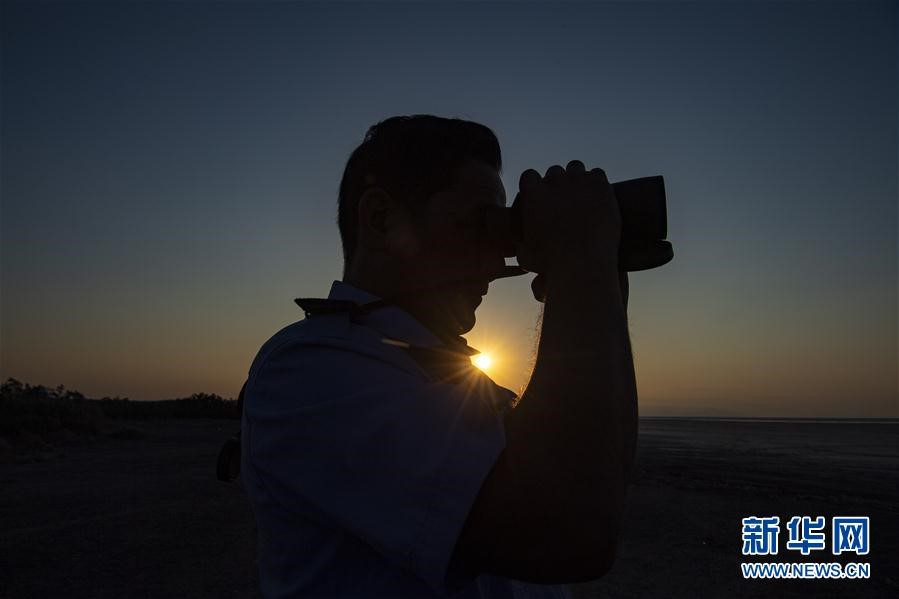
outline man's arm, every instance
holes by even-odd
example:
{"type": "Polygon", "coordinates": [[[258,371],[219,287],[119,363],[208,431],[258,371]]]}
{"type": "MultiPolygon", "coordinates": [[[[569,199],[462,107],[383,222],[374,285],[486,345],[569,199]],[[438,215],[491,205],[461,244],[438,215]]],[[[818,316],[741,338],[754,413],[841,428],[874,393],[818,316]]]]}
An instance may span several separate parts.
{"type": "Polygon", "coordinates": [[[546,275],[546,297],[536,365],[519,405],[506,416],[506,446],[485,482],[471,510],[456,547],[454,566],[470,573],[490,573],[538,583],[576,582],[600,578],[611,566],[615,554],[626,489],[634,459],[637,429],[637,391],[626,317],[627,275],[618,273],[616,255],[607,260],[588,260],[579,265],[557,267],[546,275]]]}

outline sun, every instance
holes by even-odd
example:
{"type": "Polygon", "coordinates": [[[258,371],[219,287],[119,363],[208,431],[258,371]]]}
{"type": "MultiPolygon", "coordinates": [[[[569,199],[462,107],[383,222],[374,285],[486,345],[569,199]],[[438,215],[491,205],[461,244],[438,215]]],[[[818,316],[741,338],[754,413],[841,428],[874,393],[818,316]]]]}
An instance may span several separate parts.
{"type": "Polygon", "coordinates": [[[492,365],[493,361],[490,355],[484,353],[480,353],[472,358],[472,361],[475,366],[481,370],[486,372],[492,365]]]}

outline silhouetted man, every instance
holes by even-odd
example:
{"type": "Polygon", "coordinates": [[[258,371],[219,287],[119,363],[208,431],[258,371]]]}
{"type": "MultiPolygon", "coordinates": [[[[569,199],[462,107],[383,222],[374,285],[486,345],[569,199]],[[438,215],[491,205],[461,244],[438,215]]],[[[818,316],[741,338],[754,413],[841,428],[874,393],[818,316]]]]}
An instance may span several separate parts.
{"type": "Polygon", "coordinates": [[[343,280],[334,282],[327,300],[297,300],[308,316],[278,332],[262,346],[251,368],[244,397],[242,472],[258,525],[261,586],[266,597],[567,597],[565,584],[600,578],[613,563],[636,440],[636,387],[626,321],[627,279],[617,269],[621,221],[611,186],[600,168],[587,172],[580,161],[550,168],[543,177],[529,169],[520,176],[523,241],[517,249],[520,267],[541,274],[534,291],[546,300],[535,368],[523,395],[500,387],[470,364],[472,350],[461,336],[475,325],[475,312],[491,281],[505,269],[503,254],[478,224],[485,206],[506,204],[499,144],[490,128],[467,121],[421,115],[388,119],[373,126],[348,161],[340,187],[338,217],[345,258],[343,280]]]}

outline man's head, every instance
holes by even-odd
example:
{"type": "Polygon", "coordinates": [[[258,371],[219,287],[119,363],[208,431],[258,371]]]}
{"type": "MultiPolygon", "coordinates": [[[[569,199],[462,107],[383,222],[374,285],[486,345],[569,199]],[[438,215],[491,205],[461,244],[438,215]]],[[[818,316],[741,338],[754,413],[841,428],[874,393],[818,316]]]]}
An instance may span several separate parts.
{"type": "Polygon", "coordinates": [[[474,312],[490,280],[486,273],[505,264],[501,252],[482,237],[477,221],[485,204],[505,206],[506,198],[500,175],[501,155],[498,140],[490,129],[475,122],[424,115],[393,117],[370,127],[362,144],[350,155],[340,186],[338,221],[344,252],[344,280],[385,298],[409,292],[399,303],[439,335],[459,335],[474,327],[474,312]],[[433,294],[412,292],[438,285],[446,285],[433,294]]]}

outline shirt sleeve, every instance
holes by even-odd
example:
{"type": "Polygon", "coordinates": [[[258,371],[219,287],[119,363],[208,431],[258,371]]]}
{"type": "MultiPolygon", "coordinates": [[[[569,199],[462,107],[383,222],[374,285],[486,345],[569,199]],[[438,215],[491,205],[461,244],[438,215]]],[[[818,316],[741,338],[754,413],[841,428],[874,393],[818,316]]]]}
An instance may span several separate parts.
{"type": "Polygon", "coordinates": [[[440,593],[451,592],[467,582],[447,570],[459,534],[483,482],[506,444],[502,419],[482,385],[436,383],[371,356],[336,348],[293,343],[283,346],[270,355],[248,387],[245,400],[252,468],[275,501],[286,509],[356,535],[396,565],[408,569],[440,593]]]}

